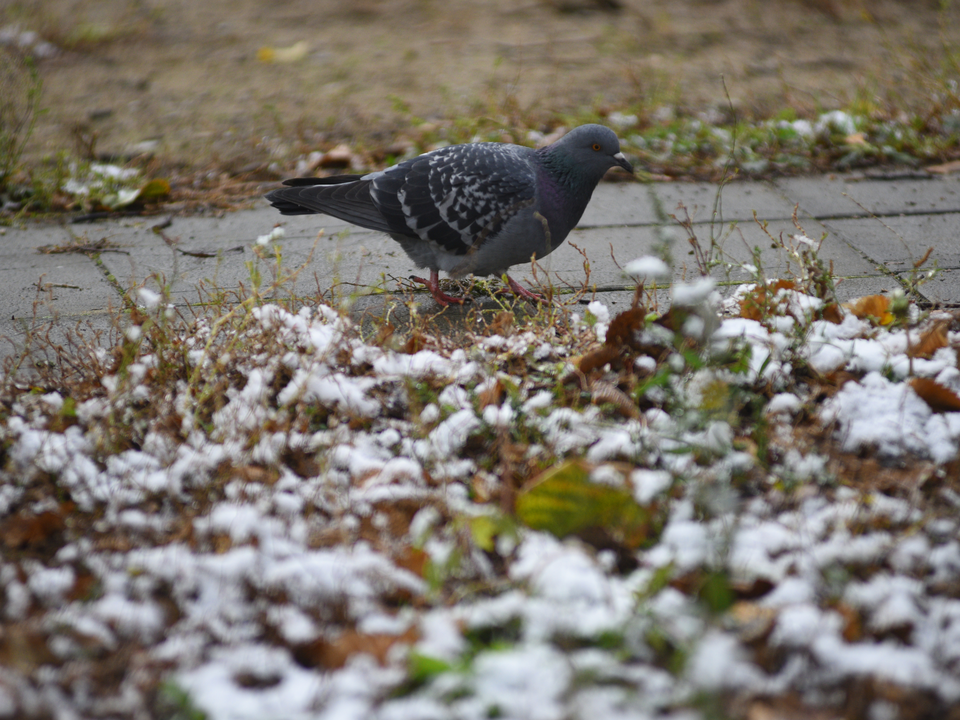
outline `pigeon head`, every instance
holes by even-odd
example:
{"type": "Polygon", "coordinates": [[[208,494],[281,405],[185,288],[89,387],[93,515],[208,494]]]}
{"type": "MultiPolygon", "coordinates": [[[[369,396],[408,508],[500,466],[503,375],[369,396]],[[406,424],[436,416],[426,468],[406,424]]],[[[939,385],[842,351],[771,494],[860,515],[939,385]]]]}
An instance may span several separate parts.
{"type": "Polygon", "coordinates": [[[585,183],[595,185],[611,167],[620,167],[633,175],[633,169],[620,150],[619,140],[614,132],[608,128],[595,124],[588,124],[577,127],[553,144],[543,149],[544,163],[562,174],[570,173],[580,177],[585,183]]]}

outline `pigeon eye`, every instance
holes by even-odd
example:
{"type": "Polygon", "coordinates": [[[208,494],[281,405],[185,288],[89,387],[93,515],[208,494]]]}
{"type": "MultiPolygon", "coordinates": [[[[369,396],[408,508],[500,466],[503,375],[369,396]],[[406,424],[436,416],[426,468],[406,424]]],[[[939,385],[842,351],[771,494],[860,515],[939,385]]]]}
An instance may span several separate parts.
{"type": "Polygon", "coordinates": [[[601,146],[599,143],[595,143],[592,145],[592,149],[595,151],[599,151],[601,150],[601,146]]]}

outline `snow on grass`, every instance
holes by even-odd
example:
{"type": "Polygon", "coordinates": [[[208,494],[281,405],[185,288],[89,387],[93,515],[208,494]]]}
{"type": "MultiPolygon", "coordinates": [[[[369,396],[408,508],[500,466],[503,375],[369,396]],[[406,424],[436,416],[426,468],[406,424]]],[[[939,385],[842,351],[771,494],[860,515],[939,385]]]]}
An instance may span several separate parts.
{"type": "MultiPolygon", "coordinates": [[[[635,334],[654,352],[625,354],[586,376],[572,360],[604,341],[614,315],[601,302],[590,303],[585,319],[475,338],[466,348],[438,342],[413,353],[363,341],[348,320],[325,306],[292,313],[274,304],[255,308],[228,351],[208,352],[209,324],[186,336],[173,364],[140,334],[122,340],[141,349],[131,362],[87,386],[37,394],[11,390],[4,418],[0,523],[3,638],[0,649],[0,716],[185,716],[199,709],[209,718],[703,718],[728,698],[789,697],[802,708],[824,707],[867,680],[890,690],[875,702],[923,701],[944,709],[960,701],[960,543],[954,505],[960,413],[935,411],[904,379],[912,373],[957,388],[955,331],[932,357],[906,358],[918,338],[847,315],[837,324],[815,319],[820,299],[790,296],[787,313],[761,320],[716,317],[712,281],[675,289],[676,303],[696,308],[697,328],[644,327],[635,334]],[[523,526],[510,511],[536,475],[572,457],[585,460],[596,492],[628,491],[648,524],[629,542],[601,525],[564,538],[523,526]],[[844,473],[844,453],[859,453],[910,479],[901,492],[844,473]],[[637,410],[628,417],[610,400],[590,396],[591,381],[614,387],[637,410]]],[[[660,270],[648,261],[633,270],[646,276],[660,270]]],[[[586,494],[574,506],[591,513],[586,494]]]]}

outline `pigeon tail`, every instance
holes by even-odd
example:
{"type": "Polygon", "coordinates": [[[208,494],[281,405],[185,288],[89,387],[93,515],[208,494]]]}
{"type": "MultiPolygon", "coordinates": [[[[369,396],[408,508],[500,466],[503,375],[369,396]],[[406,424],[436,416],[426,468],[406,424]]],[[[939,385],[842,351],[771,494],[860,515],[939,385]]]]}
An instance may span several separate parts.
{"type": "Polygon", "coordinates": [[[266,195],[266,199],[284,215],[297,215],[321,213],[373,230],[390,233],[395,231],[385,219],[370,195],[370,182],[357,175],[346,175],[327,178],[298,178],[285,181],[286,187],[275,190],[266,195]]]}

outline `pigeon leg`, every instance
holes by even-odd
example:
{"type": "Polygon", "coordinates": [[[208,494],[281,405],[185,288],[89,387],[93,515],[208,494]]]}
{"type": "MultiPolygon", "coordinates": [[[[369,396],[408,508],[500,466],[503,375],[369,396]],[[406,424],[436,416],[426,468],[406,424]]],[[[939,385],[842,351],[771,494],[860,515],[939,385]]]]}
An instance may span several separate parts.
{"type": "Polygon", "coordinates": [[[431,272],[429,280],[411,275],[411,280],[423,284],[431,293],[437,303],[444,307],[454,304],[461,305],[465,303],[465,299],[453,297],[442,292],[439,286],[439,274],[438,270],[431,270],[431,272]]]}
{"type": "Polygon", "coordinates": [[[508,275],[504,274],[510,290],[516,295],[520,297],[534,302],[541,303],[547,302],[546,298],[530,291],[519,284],[508,275]]]}

